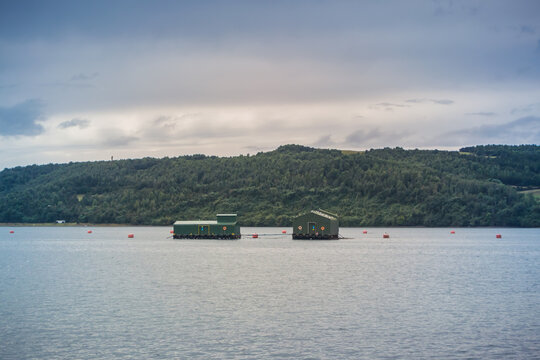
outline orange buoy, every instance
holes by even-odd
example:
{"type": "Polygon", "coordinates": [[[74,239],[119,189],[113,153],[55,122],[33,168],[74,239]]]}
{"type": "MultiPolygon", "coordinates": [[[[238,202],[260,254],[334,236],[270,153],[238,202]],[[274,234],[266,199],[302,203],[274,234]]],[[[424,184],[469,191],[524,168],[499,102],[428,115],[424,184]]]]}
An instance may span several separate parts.
{"type": "Polygon", "coordinates": [[[258,238],[258,234],[257,233],[253,233],[255,234],[252,234],[252,238],[258,238]]]}
{"type": "Polygon", "coordinates": [[[285,234],[286,234],[287,231],[286,230],[282,230],[282,233],[285,234]]]}
{"type": "Polygon", "coordinates": [[[496,238],[501,239],[502,237],[502,235],[501,234],[497,234],[496,237],[496,238]]]}
{"type": "Polygon", "coordinates": [[[455,230],[454,232],[453,230],[449,233],[454,234],[455,234],[455,230]]]}
{"type": "Polygon", "coordinates": [[[134,234],[128,234],[128,238],[134,238],[134,234]]]}
{"type": "Polygon", "coordinates": [[[369,232],[367,230],[363,230],[363,234],[367,234],[369,232]]]}
{"type": "Polygon", "coordinates": [[[92,230],[88,230],[87,233],[90,234],[92,233],[92,230]]]}
{"type": "Polygon", "coordinates": [[[391,236],[389,234],[385,233],[384,235],[383,233],[383,238],[388,238],[391,236]]]}

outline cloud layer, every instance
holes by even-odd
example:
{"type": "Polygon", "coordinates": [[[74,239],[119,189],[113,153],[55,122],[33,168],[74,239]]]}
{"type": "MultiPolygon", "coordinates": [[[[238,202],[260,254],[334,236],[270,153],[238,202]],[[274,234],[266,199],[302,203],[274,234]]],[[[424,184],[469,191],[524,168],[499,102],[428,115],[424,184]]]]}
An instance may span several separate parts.
{"type": "Polygon", "coordinates": [[[44,130],[42,126],[37,122],[42,119],[43,111],[43,104],[38,100],[32,98],[21,103],[8,107],[0,107],[0,135],[9,136],[18,136],[16,135],[31,136],[41,134],[44,130]]]}
{"type": "Polygon", "coordinates": [[[142,156],[171,156],[188,153],[228,155],[271,149],[285,143],[359,149],[386,146],[449,148],[488,142],[522,143],[538,141],[535,121],[540,115],[540,3],[529,1],[388,1],[384,2],[310,1],[185,1],[106,1],[78,2],[59,0],[47,2],[25,0],[0,3],[0,150],[4,154],[0,167],[35,163],[101,159],[142,156]]]}
{"type": "Polygon", "coordinates": [[[64,129],[75,127],[82,129],[89,127],[90,121],[85,119],[73,119],[68,121],[64,121],[58,125],[59,128],[64,129]]]}
{"type": "Polygon", "coordinates": [[[515,143],[516,139],[520,139],[522,144],[540,144],[540,117],[532,116],[528,116],[505,123],[499,124],[487,124],[475,127],[457,130],[442,135],[447,140],[440,139],[441,144],[445,142],[452,145],[456,144],[460,145],[464,143],[477,144],[480,138],[483,144],[502,143],[515,143]]]}

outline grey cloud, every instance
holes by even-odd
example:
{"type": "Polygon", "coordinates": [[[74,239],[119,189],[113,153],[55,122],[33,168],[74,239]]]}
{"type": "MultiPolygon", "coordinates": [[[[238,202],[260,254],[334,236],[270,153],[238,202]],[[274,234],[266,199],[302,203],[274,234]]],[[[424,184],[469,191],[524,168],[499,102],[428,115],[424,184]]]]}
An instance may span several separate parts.
{"type": "Polygon", "coordinates": [[[77,128],[83,129],[88,127],[90,123],[90,121],[86,119],[78,119],[76,118],[71,120],[62,122],[58,126],[58,128],[65,129],[75,127],[79,127],[77,128]]]}
{"type": "Polygon", "coordinates": [[[266,146],[257,146],[252,145],[248,146],[244,146],[243,149],[244,149],[249,153],[255,153],[273,150],[276,147],[266,146]]]}
{"type": "MultiPolygon", "coordinates": [[[[139,131],[138,134],[141,138],[152,139],[156,140],[177,138],[186,136],[191,133],[191,129],[185,129],[182,133],[182,128],[184,124],[190,124],[201,120],[200,114],[191,113],[180,115],[162,115],[149,122],[149,125],[139,131]]],[[[202,131],[206,130],[206,127],[202,126],[202,131]]]]}
{"type": "Polygon", "coordinates": [[[465,115],[477,116],[481,116],[488,117],[494,116],[497,114],[493,112],[475,112],[473,113],[466,113],[465,115]]]}
{"type": "MultiPolygon", "coordinates": [[[[454,104],[454,101],[449,99],[436,99],[418,98],[413,99],[409,99],[404,102],[411,104],[430,103],[444,105],[449,105],[454,104]]],[[[409,107],[412,105],[386,102],[377,103],[374,107],[383,107],[387,111],[392,111],[397,108],[402,108],[409,107]]]]}
{"type": "Polygon", "coordinates": [[[411,141],[411,136],[413,139],[416,135],[409,130],[401,130],[384,128],[382,129],[377,127],[375,128],[370,128],[360,129],[353,132],[346,136],[345,141],[339,145],[343,146],[355,148],[380,147],[405,146],[411,141]]]}
{"type": "Polygon", "coordinates": [[[159,125],[171,123],[169,122],[172,120],[174,120],[174,117],[170,116],[160,115],[162,116],[159,116],[153,121],[154,125],[161,126],[159,125]]]}
{"type": "Polygon", "coordinates": [[[419,99],[412,99],[406,100],[406,102],[411,103],[423,103],[430,102],[435,104],[448,105],[454,104],[454,101],[449,99],[431,99],[421,98],[419,99]]]}
{"type": "Polygon", "coordinates": [[[169,132],[176,130],[178,122],[182,121],[182,119],[186,116],[159,116],[158,118],[153,121],[154,128],[168,133],[169,132]]]}
{"type": "Polygon", "coordinates": [[[444,0],[434,0],[432,3],[434,7],[433,14],[437,17],[448,17],[453,16],[458,14],[462,14],[472,16],[477,16],[480,12],[479,7],[473,5],[468,2],[455,2],[451,0],[446,1],[444,0]]]}
{"type": "MultiPolygon", "coordinates": [[[[161,142],[166,141],[173,144],[180,143],[193,142],[198,143],[206,141],[219,141],[219,139],[249,135],[254,130],[246,128],[237,124],[233,121],[224,121],[220,122],[211,115],[193,112],[180,115],[162,115],[149,121],[147,124],[139,129],[135,134],[142,140],[147,140],[161,142]]],[[[256,131],[262,131],[259,125],[256,131]]]]}
{"type": "Polygon", "coordinates": [[[100,74],[96,72],[93,73],[89,74],[84,73],[80,73],[73,76],[72,75],[71,81],[87,81],[91,80],[95,78],[100,74]]]}
{"type": "Polygon", "coordinates": [[[386,102],[384,102],[376,104],[376,106],[389,107],[406,107],[409,105],[398,104],[386,102]]]}
{"type": "Polygon", "coordinates": [[[326,147],[335,145],[335,143],[332,139],[332,136],[330,135],[323,135],[316,141],[312,144],[312,146],[317,147],[326,147]]]}
{"type": "Polygon", "coordinates": [[[28,136],[33,136],[41,134],[44,130],[42,126],[36,122],[43,118],[43,103],[36,99],[31,99],[10,107],[0,107],[0,135],[11,136],[21,135],[28,136]]]}
{"type": "Polygon", "coordinates": [[[117,135],[119,136],[109,136],[105,138],[101,141],[101,144],[106,146],[113,147],[119,147],[128,145],[133,142],[139,140],[139,138],[131,136],[121,135],[117,135]]]}
{"type": "Polygon", "coordinates": [[[95,79],[100,73],[95,72],[88,74],[84,73],[80,73],[72,76],[69,80],[65,81],[61,81],[53,82],[42,83],[41,86],[48,87],[66,89],[90,89],[95,87],[91,80],[95,79]]]}
{"type": "Polygon", "coordinates": [[[47,87],[59,88],[70,89],[87,89],[92,88],[95,86],[93,84],[81,82],[73,82],[69,81],[71,82],[57,82],[45,83],[41,84],[42,86],[47,87]]]}
{"type": "Polygon", "coordinates": [[[387,102],[380,102],[382,103],[378,103],[372,107],[377,108],[383,108],[387,111],[392,111],[397,108],[403,108],[408,107],[411,105],[406,105],[393,103],[387,102]]]}
{"type": "Polygon", "coordinates": [[[186,132],[186,136],[190,136],[209,139],[213,138],[218,139],[226,137],[232,137],[245,135],[249,135],[250,131],[241,128],[237,126],[223,125],[216,125],[213,121],[209,119],[205,119],[198,122],[200,126],[192,127],[186,132]]]}
{"type": "Polygon", "coordinates": [[[529,113],[536,110],[540,109],[540,101],[539,103],[535,103],[529,104],[522,106],[514,108],[509,112],[512,114],[529,113]]]}
{"type": "Polygon", "coordinates": [[[501,124],[485,125],[472,128],[462,129],[444,134],[440,137],[442,142],[454,145],[474,144],[499,143],[515,144],[540,143],[540,117],[528,116],[506,123],[501,124]]]}
{"type": "Polygon", "coordinates": [[[100,130],[99,141],[99,145],[109,147],[119,147],[126,146],[136,141],[140,140],[138,137],[129,135],[123,130],[118,128],[108,128],[100,130]]]}
{"type": "Polygon", "coordinates": [[[452,100],[447,99],[443,99],[439,100],[431,99],[432,102],[438,104],[446,105],[450,105],[454,103],[454,101],[452,100]]]}
{"type": "Polygon", "coordinates": [[[364,143],[371,143],[381,138],[384,134],[377,128],[373,129],[367,130],[357,130],[350,134],[346,138],[346,144],[361,145],[364,143]]]}
{"type": "Polygon", "coordinates": [[[0,90],[7,89],[13,89],[17,87],[19,85],[15,84],[0,84],[0,90]]]}
{"type": "Polygon", "coordinates": [[[535,32],[536,32],[534,28],[528,25],[522,25],[520,28],[520,32],[526,34],[535,34],[535,32]]]}

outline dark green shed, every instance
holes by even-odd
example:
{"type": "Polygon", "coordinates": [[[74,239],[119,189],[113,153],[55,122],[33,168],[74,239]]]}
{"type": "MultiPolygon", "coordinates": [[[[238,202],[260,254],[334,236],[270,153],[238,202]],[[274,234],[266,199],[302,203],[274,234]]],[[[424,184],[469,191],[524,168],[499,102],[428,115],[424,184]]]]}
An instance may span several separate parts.
{"type": "Polygon", "coordinates": [[[217,214],[217,220],[176,221],[173,226],[173,238],[178,239],[237,239],[241,238],[240,227],[237,222],[237,214],[217,214]]]}
{"type": "Polygon", "coordinates": [[[339,239],[339,221],[337,215],[324,210],[318,209],[320,210],[313,210],[307,213],[304,213],[299,215],[293,219],[293,239],[339,239]]]}

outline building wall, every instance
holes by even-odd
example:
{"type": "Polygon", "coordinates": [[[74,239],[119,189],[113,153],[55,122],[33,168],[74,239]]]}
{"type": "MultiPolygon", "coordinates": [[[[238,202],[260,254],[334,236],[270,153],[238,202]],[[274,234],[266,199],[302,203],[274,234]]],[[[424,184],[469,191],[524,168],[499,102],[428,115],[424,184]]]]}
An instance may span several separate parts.
{"type": "Polygon", "coordinates": [[[232,235],[240,235],[240,226],[236,223],[226,223],[210,224],[203,222],[195,222],[188,224],[173,224],[173,231],[175,236],[182,236],[186,235],[195,236],[202,236],[209,235],[207,236],[232,235]]]}
{"type": "Polygon", "coordinates": [[[306,236],[312,234],[316,234],[324,236],[338,235],[339,229],[338,223],[337,219],[330,219],[316,214],[310,213],[306,213],[308,214],[303,214],[297,217],[293,220],[293,234],[306,236]],[[313,229],[313,225],[315,228],[313,229]]]}

